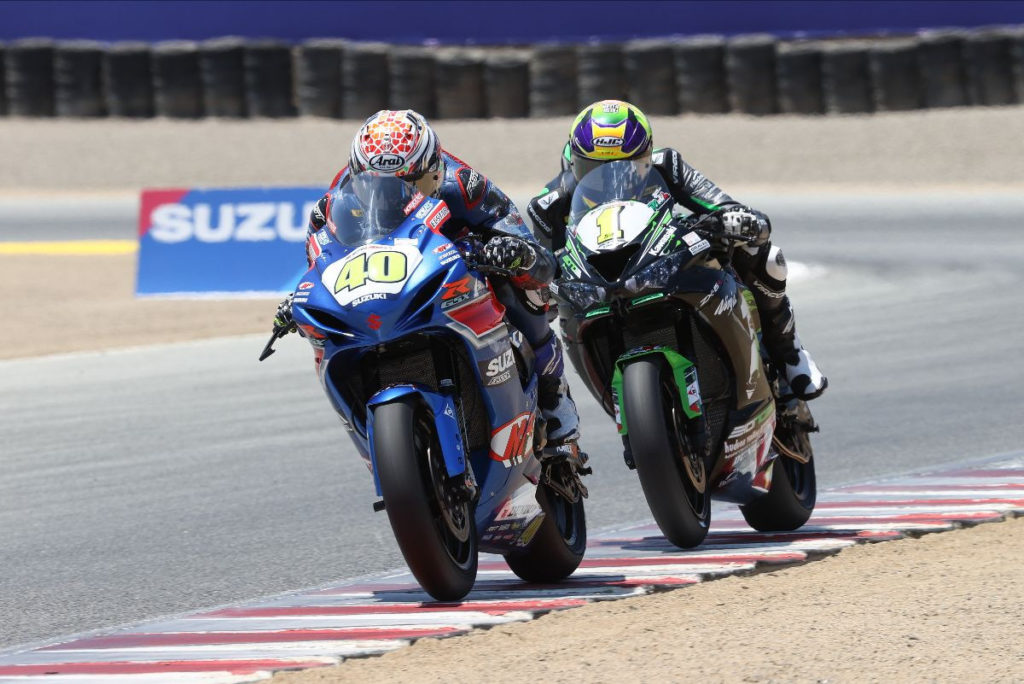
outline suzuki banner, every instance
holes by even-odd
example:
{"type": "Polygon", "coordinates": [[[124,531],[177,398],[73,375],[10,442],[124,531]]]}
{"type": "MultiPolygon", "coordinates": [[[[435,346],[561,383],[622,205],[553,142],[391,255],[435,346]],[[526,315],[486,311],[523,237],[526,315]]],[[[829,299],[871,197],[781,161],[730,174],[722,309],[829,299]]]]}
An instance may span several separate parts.
{"type": "Polygon", "coordinates": [[[140,203],[137,295],[198,294],[223,293],[276,294],[293,290],[299,278],[307,269],[304,245],[310,212],[325,188],[307,187],[279,188],[185,189],[143,190],[140,203]]]}

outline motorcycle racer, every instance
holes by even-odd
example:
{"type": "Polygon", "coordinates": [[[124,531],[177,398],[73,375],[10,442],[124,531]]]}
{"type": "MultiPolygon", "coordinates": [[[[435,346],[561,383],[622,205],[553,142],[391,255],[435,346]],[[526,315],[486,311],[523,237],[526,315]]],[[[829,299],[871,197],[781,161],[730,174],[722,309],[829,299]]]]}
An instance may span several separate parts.
{"type": "Polygon", "coordinates": [[[645,115],[635,106],[619,100],[603,100],[584,108],[573,122],[569,140],[564,147],[560,172],[528,206],[527,213],[542,244],[554,251],[564,247],[566,226],[573,193],[577,184],[589,171],[606,162],[631,159],[652,166],[663,178],[675,201],[698,215],[717,213],[724,235],[742,240],[734,254],[732,265],[752,293],[760,316],[764,345],[771,359],[784,372],[791,389],[798,398],[808,400],[821,396],[829,383],[797,336],[792,305],[786,293],[787,264],[781,250],[771,242],[771,223],[766,215],[736,201],[683,159],[679,152],[671,148],[654,148],[651,127],[645,115]]]}
{"type": "MultiPolygon", "coordinates": [[[[452,154],[442,149],[437,136],[424,117],[412,110],[382,110],[365,120],[351,144],[349,163],[335,177],[326,193],[311,212],[308,231],[311,235],[326,224],[332,194],[359,173],[399,177],[411,183],[423,195],[442,199],[452,214],[441,230],[452,241],[473,238],[483,239],[483,260],[489,264],[513,272],[510,278],[492,278],[496,296],[505,308],[509,319],[534,349],[540,385],[538,400],[546,423],[548,443],[555,446],[569,447],[569,452],[575,454],[579,431],[578,415],[565,378],[561,343],[550,327],[546,316],[547,304],[540,290],[550,282],[555,272],[555,263],[551,253],[536,242],[511,200],[486,177],[452,154]]],[[[279,305],[274,324],[280,327],[292,325],[290,296],[279,305]]]]}

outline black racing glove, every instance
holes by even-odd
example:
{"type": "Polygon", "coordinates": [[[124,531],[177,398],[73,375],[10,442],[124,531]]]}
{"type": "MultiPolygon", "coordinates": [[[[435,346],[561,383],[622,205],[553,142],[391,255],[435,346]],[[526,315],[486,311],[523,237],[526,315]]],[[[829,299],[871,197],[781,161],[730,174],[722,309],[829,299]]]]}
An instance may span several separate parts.
{"type": "Polygon", "coordinates": [[[537,254],[532,244],[524,239],[512,236],[497,236],[490,239],[484,247],[483,254],[484,260],[493,266],[511,271],[515,276],[526,272],[533,267],[537,260],[537,254]]]}
{"type": "Polygon", "coordinates": [[[322,228],[326,223],[326,216],[328,201],[328,195],[323,195],[313,208],[310,215],[310,223],[312,228],[311,232],[322,228]]]}
{"type": "Polygon", "coordinates": [[[760,212],[741,205],[736,205],[721,209],[717,214],[722,230],[722,234],[726,237],[746,242],[753,246],[759,246],[768,242],[771,230],[770,224],[766,216],[760,212]]]}
{"type": "Polygon", "coordinates": [[[287,333],[296,330],[296,325],[293,319],[292,308],[294,293],[290,293],[278,306],[274,321],[274,325],[275,329],[285,329],[287,333]]]}

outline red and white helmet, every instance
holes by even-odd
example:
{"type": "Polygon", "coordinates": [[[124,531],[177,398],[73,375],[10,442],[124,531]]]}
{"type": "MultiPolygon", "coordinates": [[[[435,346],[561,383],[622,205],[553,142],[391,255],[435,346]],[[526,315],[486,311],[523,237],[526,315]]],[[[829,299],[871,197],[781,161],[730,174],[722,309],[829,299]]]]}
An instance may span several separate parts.
{"type": "Polygon", "coordinates": [[[415,184],[420,191],[427,195],[434,194],[440,185],[443,169],[440,144],[436,135],[423,116],[412,110],[381,110],[366,120],[353,140],[350,156],[350,170],[352,174],[365,173],[401,177],[415,184]]]}

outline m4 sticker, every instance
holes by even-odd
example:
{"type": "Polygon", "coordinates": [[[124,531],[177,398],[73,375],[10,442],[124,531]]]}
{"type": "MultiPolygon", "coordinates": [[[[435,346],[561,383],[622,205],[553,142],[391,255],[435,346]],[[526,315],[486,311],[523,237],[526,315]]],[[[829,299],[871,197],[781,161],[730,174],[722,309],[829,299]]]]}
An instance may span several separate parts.
{"type": "Polygon", "coordinates": [[[381,298],[401,291],[405,283],[422,260],[422,255],[417,247],[403,244],[391,246],[374,244],[360,247],[344,258],[330,265],[323,273],[322,282],[333,294],[336,300],[343,306],[381,298]]]}

